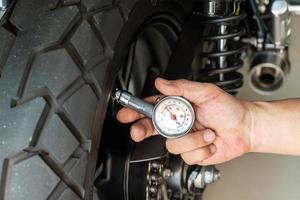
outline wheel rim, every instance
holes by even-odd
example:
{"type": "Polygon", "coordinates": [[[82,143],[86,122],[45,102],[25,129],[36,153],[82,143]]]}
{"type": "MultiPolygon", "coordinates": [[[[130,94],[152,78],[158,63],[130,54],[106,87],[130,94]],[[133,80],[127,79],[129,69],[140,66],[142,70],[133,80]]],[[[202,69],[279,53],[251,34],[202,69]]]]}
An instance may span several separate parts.
{"type": "MultiPolygon", "coordinates": [[[[170,56],[178,38],[181,28],[181,24],[170,16],[165,14],[158,14],[160,15],[153,16],[143,24],[137,32],[134,38],[132,38],[129,50],[124,63],[120,68],[114,88],[121,88],[129,91],[138,96],[146,96],[155,94],[154,85],[154,81],[155,77],[163,75],[170,56]]],[[[108,170],[105,161],[112,162],[113,152],[116,153],[113,149],[115,145],[115,138],[111,136],[105,136],[111,127],[117,126],[117,122],[112,122],[112,119],[115,119],[116,112],[120,107],[111,101],[107,114],[108,113],[103,131],[104,135],[101,142],[100,147],[103,147],[100,157],[104,157],[104,159],[99,159],[95,184],[99,189],[100,192],[105,192],[105,188],[109,187],[109,183],[119,183],[120,189],[123,189],[125,199],[128,199],[128,173],[130,153],[134,147],[134,145],[129,136],[129,127],[125,128],[122,128],[126,136],[121,139],[124,143],[128,143],[127,149],[128,153],[125,157],[123,154],[124,163],[119,163],[121,166],[109,166],[115,168],[109,170],[114,171],[118,168],[124,171],[124,177],[123,181],[107,181],[107,177],[109,176],[105,170],[108,170]],[[106,123],[109,121],[113,123],[106,123]]]]}
{"type": "Polygon", "coordinates": [[[119,86],[131,92],[136,95],[141,96],[144,88],[149,71],[157,74],[158,75],[162,75],[168,63],[169,57],[171,56],[172,50],[177,41],[180,30],[180,25],[173,19],[167,15],[157,15],[148,21],[141,29],[136,35],[136,37],[132,40],[127,57],[126,62],[125,60],[126,66],[122,67],[118,75],[119,86]]]}

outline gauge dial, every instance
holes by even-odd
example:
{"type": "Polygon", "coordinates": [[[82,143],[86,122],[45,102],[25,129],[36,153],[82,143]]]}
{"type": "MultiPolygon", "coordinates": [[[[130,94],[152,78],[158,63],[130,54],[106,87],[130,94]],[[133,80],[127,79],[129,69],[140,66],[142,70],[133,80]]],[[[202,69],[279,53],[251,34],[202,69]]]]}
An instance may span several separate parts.
{"type": "Polygon", "coordinates": [[[195,118],[195,114],[193,108],[189,102],[185,99],[181,97],[175,96],[169,96],[165,97],[157,103],[154,109],[152,120],[155,128],[160,134],[168,138],[176,138],[181,137],[188,133],[192,127],[194,123],[195,118]]]}

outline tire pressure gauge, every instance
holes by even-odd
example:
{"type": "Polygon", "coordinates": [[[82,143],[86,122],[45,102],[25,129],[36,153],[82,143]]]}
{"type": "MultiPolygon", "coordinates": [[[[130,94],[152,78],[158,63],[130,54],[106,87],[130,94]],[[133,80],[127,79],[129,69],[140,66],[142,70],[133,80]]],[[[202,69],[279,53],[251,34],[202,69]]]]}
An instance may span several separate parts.
{"type": "Polygon", "coordinates": [[[195,113],[193,108],[191,104],[187,100],[182,97],[176,96],[167,96],[159,99],[155,105],[153,105],[125,91],[121,90],[117,90],[113,97],[117,102],[126,107],[128,107],[152,119],[154,127],[158,133],[167,138],[177,138],[181,137],[185,135],[190,131],[193,126],[195,118],[195,113]]]}

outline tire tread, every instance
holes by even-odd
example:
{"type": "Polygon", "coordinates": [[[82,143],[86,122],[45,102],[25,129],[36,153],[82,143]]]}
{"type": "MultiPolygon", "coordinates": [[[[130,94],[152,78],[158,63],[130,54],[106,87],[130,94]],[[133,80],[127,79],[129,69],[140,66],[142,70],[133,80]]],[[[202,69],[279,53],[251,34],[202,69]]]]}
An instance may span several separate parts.
{"type": "MultiPolygon", "coordinates": [[[[70,114],[66,107],[66,102],[80,104],[79,100],[69,101],[83,88],[88,88],[92,92],[87,93],[87,98],[98,101],[104,98],[102,92],[102,83],[105,77],[98,79],[93,69],[101,67],[101,71],[106,71],[107,63],[111,60],[113,46],[108,46],[109,42],[102,35],[103,30],[95,25],[94,15],[104,12],[109,8],[113,7],[113,3],[109,0],[99,0],[95,1],[89,0],[80,1],[76,0],[50,0],[46,1],[34,0],[18,0],[10,14],[6,16],[5,23],[0,23],[0,75],[4,75],[0,79],[0,95],[12,80],[15,85],[8,90],[7,98],[0,102],[0,110],[4,109],[8,115],[17,116],[23,107],[30,108],[37,98],[45,102],[43,109],[35,110],[34,114],[39,116],[27,147],[13,147],[5,157],[0,157],[3,161],[1,174],[0,199],[8,199],[10,181],[13,176],[12,172],[17,164],[24,162],[36,156],[52,170],[48,173],[54,173],[60,180],[45,199],[84,199],[86,193],[85,188],[84,172],[87,167],[87,161],[91,146],[91,141],[87,132],[90,128],[79,128],[73,116],[77,113],[70,114]],[[45,133],[46,128],[53,116],[57,117],[77,141],[79,145],[72,152],[65,162],[58,161],[53,151],[40,144],[41,138],[45,133]],[[45,57],[63,49],[69,58],[67,65],[74,65],[78,73],[75,78],[61,85],[59,91],[53,89],[55,83],[40,79],[35,73],[41,74],[46,73],[45,68],[37,68],[42,65],[35,66],[39,59],[46,58],[44,63],[51,62],[53,66],[57,62],[63,62],[62,58],[55,60],[45,57]],[[89,32],[95,36],[93,39],[103,46],[102,55],[92,61],[89,57],[87,61],[74,45],[80,39],[74,37],[83,23],[90,27],[89,32]],[[45,85],[38,86],[34,81],[39,81],[45,85]]],[[[86,105],[95,110],[95,104],[91,103],[86,105]]],[[[4,138],[5,133],[9,133],[8,129],[4,134],[0,134],[0,141],[4,138]]],[[[6,141],[11,145],[16,145],[11,141],[6,141]]],[[[47,174],[38,174],[38,176],[47,176],[47,174]]],[[[93,48],[91,44],[86,49],[93,48]]],[[[30,177],[33,174],[25,174],[30,177]]],[[[60,139],[55,137],[54,141],[60,139]]],[[[30,131],[26,129],[22,131],[30,131]]]]}

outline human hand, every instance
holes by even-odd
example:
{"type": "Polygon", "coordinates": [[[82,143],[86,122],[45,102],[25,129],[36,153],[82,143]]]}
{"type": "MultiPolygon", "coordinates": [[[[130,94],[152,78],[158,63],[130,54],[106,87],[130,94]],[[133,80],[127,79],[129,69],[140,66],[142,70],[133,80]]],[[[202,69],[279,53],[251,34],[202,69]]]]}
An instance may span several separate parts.
{"type": "MultiPolygon", "coordinates": [[[[251,115],[248,109],[247,102],[240,101],[214,85],[206,83],[201,83],[184,80],[179,80],[169,81],[159,78],[155,82],[155,87],[164,95],[171,95],[182,96],[191,102],[194,106],[196,117],[194,126],[191,132],[183,137],[176,139],[166,139],[166,147],[171,154],[180,154],[183,160],[188,164],[193,165],[191,164],[207,165],[221,163],[230,160],[251,150],[251,126],[252,122],[251,115]]],[[[130,123],[139,120],[131,126],[131,136],[134,141],[139,142],[146,138],[156,134],[151,120],[136,112],[128,108],[122,108],[117,115],[118,120],[123,123],[130,123]]],[[[154,103],[158,96],[146,97],[147,101],[154,103]]]]}

